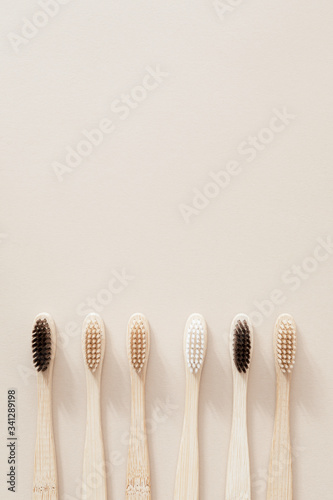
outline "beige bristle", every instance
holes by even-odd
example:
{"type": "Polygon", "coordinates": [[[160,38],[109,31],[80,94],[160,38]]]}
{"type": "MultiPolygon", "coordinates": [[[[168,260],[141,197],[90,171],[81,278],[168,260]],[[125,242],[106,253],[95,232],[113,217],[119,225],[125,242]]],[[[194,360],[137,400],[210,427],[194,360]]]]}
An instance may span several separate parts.
{"type": "Polygon", "coordinates": [[[88,368],[93,372],[95,372],[99,365],[101,358],[101,349],[102,335],[102,331],[98,322],[97,319],[89,319],[86,324],[85,337],[85,358],[88,368]]]}
{"type": "Polygon", "coordinates": [[[147,332],[144,323],[143,319],[138,316],[132,319],[130,327],[130,338],[129,342],[130,356],[131,363],[136,372],[140,373],[146,361],[147,347],[147,332]]]}
{"type": "Polygon", "coordinates": [[[283,373],[290,373],[294,367],[296,351],[296,329],[295,324],[292,318],[293,317],[285,316],[278,322],[276,334],[276,356],[277,362],[280,368],[283,373]]]}

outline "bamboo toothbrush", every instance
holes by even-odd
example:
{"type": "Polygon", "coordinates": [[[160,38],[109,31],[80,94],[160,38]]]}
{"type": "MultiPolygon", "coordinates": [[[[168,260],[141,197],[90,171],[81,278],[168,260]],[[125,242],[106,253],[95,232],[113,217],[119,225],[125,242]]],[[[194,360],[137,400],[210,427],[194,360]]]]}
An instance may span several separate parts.
{"type": "Polygon", "coordinates": [[[198,409],[200,382],[203,365],[207,348],[207,330],[204,318],[199,314],[192,314],[188,319],[185,327],[184,338],[184,349],[186,372],[186,401],[183,428],[177,467],[174,496],[174,500],[199,500],[199,456],[198,433],[198,409]]]}
{"type": "Polygon", "coordinates": [[[150,347],[150,333],[148,321],[143,314],[137,313],[129,318],[127,333],[127,350],[130,367],[131,387],[131,426],[129,450],[128,454],[127,473],[126,499],[131,500],[151,500],[150,470],[146,427],[145,410],[145,389],[146,373],[150,347]]]}
{"type": "Polygon", "coordinates": [[[227,469],[226,492],[225,500],[251,500],[250,466],[247,431],[247,389],[249,369],[253,348],[253,330],[249,318],[244,314],[239,314],[232,320],[230,335],[230,352],[232,360],[233,386],[233,417],[227,469]]]}
{"type": "Polygon", "coordinates": [[[46,313],[41,313],[35,318],[33,327],[32,342],[33,363],[37,371],[38,403],[37,433],[34,462],[33,500],[58,500],[58,495],[56,456],[53,430],[52,407],[52,387],[53,369],[56,347],[56,330],[54,322],[50,315],[46,313]]]}
{"type": "Polygon", "coordinates": [[[82,479],[83,487],[83,491],[88,491],[89,500],[106,500],[107,496],[104,450],[101,421],[101,409],[100,398],[101,376],[102,369],[105,350],[105,331],[104,324],[100,316],[95,313],[90,313],[85,319],[83,323],[82,342],[82,347],[85,364],[87,391],[87,416],[82,479]],[[93,478],[98,477],[97,481],[91,486],[93,478]]]}
{"type": "Polygon", "coordinates": [[[276,402],[275,419],[270,461],[270,465],[268,483],[267,500],[292,500],[292,474],[291,451],[289,417],[289,401],[291,377],[291,373],[295,362],[296,344],[296,327],[295,322],[292,316],[288,314],[281,314],[276,322],[274,333],[274,345],[276,376],[276,402]]]}

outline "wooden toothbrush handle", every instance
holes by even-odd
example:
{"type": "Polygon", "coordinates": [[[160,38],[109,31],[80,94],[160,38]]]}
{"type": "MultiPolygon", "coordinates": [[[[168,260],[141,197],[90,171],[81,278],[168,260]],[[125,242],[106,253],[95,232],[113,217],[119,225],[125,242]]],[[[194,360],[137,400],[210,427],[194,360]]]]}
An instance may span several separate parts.
{"type": "Polygon", "coordinates": [[[289,412],[290,376],[290,374],[285,374],[278,370],[277,375],[276,407],[274,428],[271,452],[267,496],[267,500],[292,500],[292,469],[291,450],[290,435],[289,412]]]}
{"type": "Polygon", "coordinates": [[[251,495],[250,467],[247,428],[247,374],[240,374],[234,370],[233,416],[227,468],[226,491],[225,500],[251,500],[251,495]]]}
{"type": "Polygon", "coordinates": [[[101,421],[100,398],[100,379],[95,375],[88,371],[87,376],[87,418],[83,465],[82,486],[82,490],[85,496],[91,500],[106,500],[107,496],[106,476],[104,450],[101,421]]]}
{"type": "Polygon", "coordinates": [[[186,385],[186,399],[183,428],[180,446],[176,476],[174,495],[174,500],[199,500],[199,456],[198,433],[198,411],[199,389],[199,381],[197,377],[193,375],[188,375],[186,385]]]}
{"type": "Polygon", "coordinates": [[[131,500],[151,500],[151,494],[150,469],[146,426],[145,407],[145,375],[142,373],[138,374],[133,371],[131,376],[132,380],[131,413],[131,424],[129,450],[128,454],[127,475],[126,499],[131,500]]]}
{"type": "Polygon", "coordinates": [[[34,463],[33,496],[33,500],[58,500],[58,494],[56,456],[53,430],[52,407],[52,367],[49,367],[47,371],[38,373],[37,377],[38,397],[37,435],[36,440],[34,463]]]}

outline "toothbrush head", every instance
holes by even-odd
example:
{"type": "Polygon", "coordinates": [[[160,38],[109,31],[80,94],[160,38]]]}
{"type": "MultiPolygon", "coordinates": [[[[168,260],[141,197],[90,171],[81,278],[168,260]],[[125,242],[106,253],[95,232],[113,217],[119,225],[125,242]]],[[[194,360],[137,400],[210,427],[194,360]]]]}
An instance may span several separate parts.
{"type": "Polygon", "coordinates": [[[86,365],[93,374],[103,362],[105,346],[105,334],[103,321],[99,315],[95,313],[90,313],[85,319],[83,325],[83,354],[86,365]]]}
{"type": "Polygon", "coordinates": [[[50,318],[48,314],[44,313],[37,316],[34,323],[32,335],[32,348],[33,362],[35,367],[38,372],[42,371],[42,372],[46,371],[49,366],[52,356],[52,334],[50,326],[48,319],[50,318]]]}
{"type": "Polygon", "coordinates": [[[144,315],[140,313],[132,315],[128,324],[128,356],[130,364],[137,374],[138,374],[146,368],[148,359],[150,343],[150,331],[148,322],[144,315]]]}
{"type": "Polygon", "coordinates": [[[199,314],[192,314],[187,321],[185,329],[185,355],[187,367],[191,373],[196,374],[202,370],[207,348],[207,327],[204,318],[199,314]]]}
{"type": "Polygon", "coordinates": [[[243,373],[245,374],[248,370],[250,365],[252,353],[253,335],[252,326],[247,315],[241,314],[235,317],[232,324],[232,344],[233,360],[236,367],[239,373],[243,373]]]}
{"type": "Polygon", "coordinates": [[[277,364],[283,373],[291,373],[295,363],[296,347],[296,325],[292,316],[288,314],[281,314],[277,320],[275,327],[275,355],[277,364]]]}

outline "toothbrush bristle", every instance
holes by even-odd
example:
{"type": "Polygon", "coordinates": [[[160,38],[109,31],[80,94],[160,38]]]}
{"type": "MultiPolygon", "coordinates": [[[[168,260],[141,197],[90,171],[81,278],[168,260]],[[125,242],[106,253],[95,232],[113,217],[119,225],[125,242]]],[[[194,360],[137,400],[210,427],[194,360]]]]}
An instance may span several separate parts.
{"type": "Polygon", "coordinates": [[[85,332],[85,360],[89,369],[93,372],[95,372],[99,365],[101,360],[101,352],[102,332],[101,328],[96,318],[90,318],[87,322],[85,332]]]}
{"type": "Polygon", "coordinates": [[[39,371],[44,371],[47,369],[50,362],[52,350],[51,332],[50,327],[46,318],[43,319],[39,318],[35,322],[32,334],[32,345],[33,361],[35,368],[39,371]]]}
{"type": "Polygon", "coordinates": [[[197,373],[202,367],[205,355],[206,341],[205,327],[202,321],[198,318],[193,318],[188,326],[186,336],[186,359],[188,367],[191,373],[197,373]]]}
{"type": "Polygon", "coordinates": [[[130,359],[132,365],[136,372],[140,373],[145,364],[147,355],[147,336],[148,334],[143,318],[139,316],[137,316],[132,319],[130,326],[130,337],[129,341],[130,359]]]}
{"type": "Polygon", "coordinates": [[[251,339],[249,326],[246,320],[242,320],[244,321],[238,320],[234,327],[233,346],[233,357],[235,365],[237,369],[240,373],[246,373],[249,367],[251,355],[251,339]]]}
{"type": "Polygon", "coordinates": [[[290,373],[294,367],[296,350],[296,330],[295,325],[292,319],[292,318],[281,319],[277,326],[276,341],[276,354],[277,362],[280,368],[283,373],[289,372],[290,373]]]}

